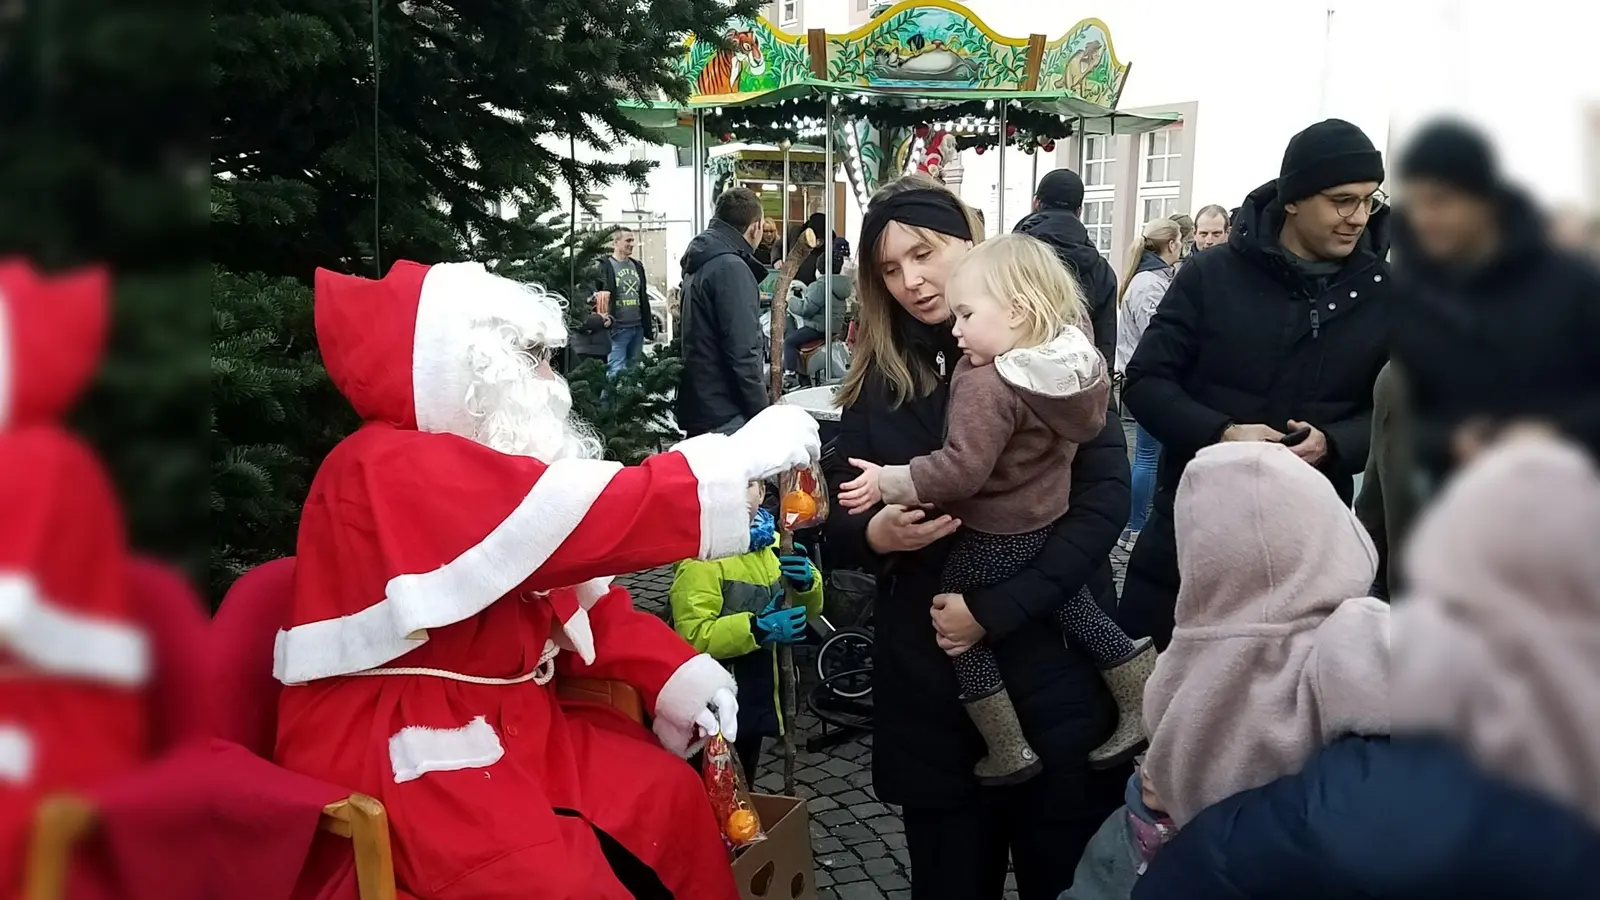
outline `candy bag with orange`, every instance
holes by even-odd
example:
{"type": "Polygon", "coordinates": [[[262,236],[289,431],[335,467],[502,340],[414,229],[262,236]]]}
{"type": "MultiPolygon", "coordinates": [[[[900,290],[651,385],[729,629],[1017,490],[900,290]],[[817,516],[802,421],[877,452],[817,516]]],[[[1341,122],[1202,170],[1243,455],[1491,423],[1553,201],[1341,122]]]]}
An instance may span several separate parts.
{"type": "Polygon", "coordinates": [[[816,527],[823,523],[827,517],[829,508],[826,483],[818,463],[813,463],[808,467],[797,469],[784,475],[781,483],[784,490],[780,504],[779,523],[784,530],[791,531],[816,527]]]}
{"type": "Polygon", "coordinates": [[[754,808],[731,746],[721,734],[710,737],[704,749],[702,771],[705,787],[725,841],[731,852],[766,839],[759,817],[754,808]]]}

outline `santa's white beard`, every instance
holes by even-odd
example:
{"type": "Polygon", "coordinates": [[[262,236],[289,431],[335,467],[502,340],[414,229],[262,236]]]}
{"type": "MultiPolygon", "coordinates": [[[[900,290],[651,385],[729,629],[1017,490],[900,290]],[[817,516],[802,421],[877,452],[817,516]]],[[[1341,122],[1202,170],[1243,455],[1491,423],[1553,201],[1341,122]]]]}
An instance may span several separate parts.
{"type": "Polygon", "coordinates": [[[565,380],[555,373],[541,374],[538,362],[522,345],[513,327],[501,325],[485,327],[484,340],[474,342],[474,372],[466,403],[477,424],[467,438],[502,453],[532,457],[550,464],[562,459],[599,459],[604,445],[592,427],[571,415],[571,392],[565,380]]]}

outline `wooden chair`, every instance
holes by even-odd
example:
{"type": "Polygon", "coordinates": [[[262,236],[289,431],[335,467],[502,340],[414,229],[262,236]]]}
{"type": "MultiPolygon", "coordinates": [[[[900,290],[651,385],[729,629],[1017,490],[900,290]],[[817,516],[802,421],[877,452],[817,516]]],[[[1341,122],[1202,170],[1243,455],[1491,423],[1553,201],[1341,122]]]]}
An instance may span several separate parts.
{"type": "MultiPolygon", "coordinates": [[[[58,795],[44,800],[37,811],[28,854],[24,900],[64,900],[73,847],[93,831],[98,821],[97,811],[89,801],[75,795],[58,795]]],[[[319,823],[319,830],[352,840],[359,896],[363,900],[395,900],[396,894],[386,809],[377,800],[362,794],[353,795],[324,807],[319,823]]]]}

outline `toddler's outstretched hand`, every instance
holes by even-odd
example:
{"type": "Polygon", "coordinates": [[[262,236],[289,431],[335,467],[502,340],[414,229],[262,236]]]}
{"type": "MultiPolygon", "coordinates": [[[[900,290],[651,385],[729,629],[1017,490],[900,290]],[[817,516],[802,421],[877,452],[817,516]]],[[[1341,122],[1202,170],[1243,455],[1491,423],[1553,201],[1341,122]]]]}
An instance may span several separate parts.
{"type": "Polygon", "coordinates": [[[839,502],[853,515],[864,513],[882,501],[880,482],[881,468],[878,464],[852,458],[848,460],[851,465],[861,470],[862,474],[855,479],[840,485],[839,502]]]}

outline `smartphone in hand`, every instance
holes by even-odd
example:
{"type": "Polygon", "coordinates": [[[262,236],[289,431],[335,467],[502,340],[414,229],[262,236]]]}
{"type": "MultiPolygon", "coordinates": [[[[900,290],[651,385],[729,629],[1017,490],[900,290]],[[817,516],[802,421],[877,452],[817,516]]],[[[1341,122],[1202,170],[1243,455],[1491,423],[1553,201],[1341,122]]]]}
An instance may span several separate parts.
{"type": "Polygon", "coordinates": [[[1293,447],[1305,441],[1311,433],[1312,429],[1308,426],[1290,432],[1280,439],[1279,443],[1287,447],[1293,447]]]}

